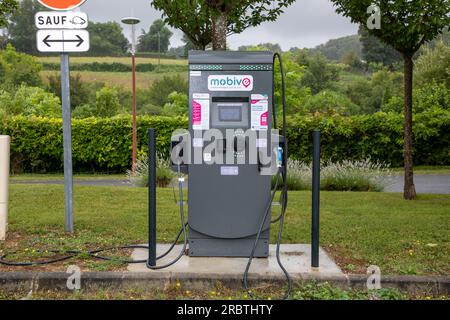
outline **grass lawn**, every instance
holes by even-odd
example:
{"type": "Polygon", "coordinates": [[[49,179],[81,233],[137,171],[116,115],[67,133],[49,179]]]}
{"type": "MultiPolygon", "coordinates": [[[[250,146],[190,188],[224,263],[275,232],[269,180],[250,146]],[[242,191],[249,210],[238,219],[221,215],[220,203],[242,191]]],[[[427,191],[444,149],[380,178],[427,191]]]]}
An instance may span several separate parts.
{"type": "MultiPolygon", "coordinates": [[[[420,195],[417,201],[404,201],[401,194],[385,193],[365,193],[321,192],[321,244],[336,260],[345,271],[353,273],[365,273],[366,267],[372,264],[379,265],[383,274],[414,274],[449,275],[450,229],[450,195],[420,195]]],[[[0,243],[0,250],[27,249],[30,256],[35,248],[46,249],[64,248],[69,249],[90,249],[115,245],[145,243],[147,238],[147,189],[140,188],[75,186],[75,234],[71,236],[64,234],[64,194],[62,185],[14,185],[10,185],[10,232],[6,243],[0,243]]],[[[310,192],[291,192],[283,243],[310,243],[310,192]]],[[[174,201],[171,189],[158,189],[158,242],[171,242],[179,227],[178,208],[174,201]]],[[[120,265],[80,258],[83,268],[93,270],[107,270],[125,267],[120,265]]],[[[276,228],[272,228],[272,241],[274,241],[276,228]]],[[[57,270],[63,270],[63,265],[58,265],[57,270]]],[[[1,265],[0,270],[10,270],[1,265]]]]}
{"type": "MultiPolygon", "coordinates": [[[[242,290],[230,289],[218,284],[212,290],[188,290],[180,283],[177,283],[168,285],[164,290],[158,289],[149,290],[139,289],[108,290],[102,289],[95,292],[81,291],[70,292],[64,291],[43,291],[34,292],[32,296],[28,296],[29,299],[39,300],[43,299],[48,300],[56,299],[57,300],[116,300],[166,300],[189,299],[202,300],[206,299],[211,300],[247,300],[252,299],[246,291],[242,290]]],[[[332,286],[327,283],[295,283],[290,299],[295,300],[365,300],[369,299],[390,300],[420,299],[447,300],[448,296],[413,295],[409,295],[394,289],[382,289],[374,291],[360,290],[344,290],[332,286]]],[[[255,299],[267,300],[278,299],[285,294],[277,285],[273,286],[267,286],[252,289],[252,293],[255,299]]],[[[28,295],[28,289],[21,292],[9,293],[0,291],[0,299],[20,299],[28,295]]]]}
{"type": "MultiPolygon", "coordinates": [[[[131,73],[125,72],[102,72],[80,71],[72,71],[71,74],[73,75],[80,74],[83,81],[90,82],[101,82],[106,84],[110,86],[120,86],[130,90],[132,89],[131,73]]],[[[137,88],[142,89],[148,89],[155,80],[160,79],[165,76],[170,76],[179,75],[183,77],[187,77],[187,71],[180,72],[166,72],[162,73],[148,72],[142,72],[136,73],[136,82],[137,88]]],[[[48,82],[48,76],[58,73],[54,71],[41,71],[41,76],[45,84],[48,82]]]]}

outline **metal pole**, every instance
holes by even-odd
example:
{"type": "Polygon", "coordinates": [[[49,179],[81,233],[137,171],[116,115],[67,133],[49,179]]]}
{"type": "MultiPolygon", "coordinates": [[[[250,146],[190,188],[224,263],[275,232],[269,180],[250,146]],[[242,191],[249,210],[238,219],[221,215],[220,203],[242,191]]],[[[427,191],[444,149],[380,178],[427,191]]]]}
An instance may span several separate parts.
{"type": "Polygon", "coordinates": [[[70,87],[69,55],[66,53],[61,53],[61,87],[63,126],[64,163],[64,179],[65,201],[65,230],[68,232],[73,233],[73,180],[72,157],[72,139],[71,116],[70,87]]]}
{"type": "Polygon", "coordinates": [[[5,240],[8,227],[8,196],[9,186],[10,152],[10,137],[4,135],[0,137],[0,240],[5,240]]]}
{"type": "Polygon", "coordinates": [[[160,32],[158,32],[158,68],[160,68],[161,52],[161,45],[160,32]]]}
{"type": "Polygon", "coordinates": [[[137,121],[136,92],[136,74],[135,51],[135,25],[132,25],[132,82],[132,93],[133,97],[132,116],[132,172],[134,176],[136,172],[137,154],[137,121]]]}
{"type": "Polygon", "coordinates": [[[156,266],[156,140],[155,129],[149,129],[148,132],[148,216],[149,230],[148,235],[149,239],[148,250],[148,257],[147,266],[156,266]]]}
{"type": "Polygon", "coordinates": [[[313,152],[312,185],[312,215],[311,244],[312,242],[311,251],[311,266],[316,268],[319,267],[319,221],[320,185],[320,130],[314,130],[313,135],[313,152]]]}

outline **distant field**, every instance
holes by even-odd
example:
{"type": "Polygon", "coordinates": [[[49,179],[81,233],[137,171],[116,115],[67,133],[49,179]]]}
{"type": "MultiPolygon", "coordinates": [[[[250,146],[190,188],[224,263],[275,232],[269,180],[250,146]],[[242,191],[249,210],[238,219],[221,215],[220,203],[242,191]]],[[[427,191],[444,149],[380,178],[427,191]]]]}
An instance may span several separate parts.
{"type": "MultiPolygon", "coordinates": [[[[131,74],[124,72],[101,72],[79,71],[74,71],[70,73],[73,75],[80,74],[83,80],[87,82],[102,82],[110,86],[121,86],[131,91],[132,86],[131,79],[131,74]]],[[[162,73],[147,72],[143,73],[136,73],[136,79],[137,87],[140,89],[145,89],[149,87],[154,81],[168,75],[179,75],[187,77],[187,72],[172,72],[162,73]]],[[[47,83],[49,75],[57,73],[54,71],[42,71],[41,74],[44,82],[47,83]]]]}
{"type": "MultiPolygon", "coordinates": [[[[80,63],[91,63],[95,62],[104,63],[112,63],[114,62],[126,64],[131,64],[131,57],[71,57],[70,62],[75,64],[80,63]]],[[[187,65],[187,60],[177,59],[161,59],[161,64],[167,64],[174,65],[172,64],[181,65],[187,65]]],[[[61,59],[57,56],[53,56],[51,57],[37,57],[38,61],[42,63],[58,63],[61,59]]],[[[136,63],[147,63],[158,64],[158,58],[136,58],[136,63]]]]}

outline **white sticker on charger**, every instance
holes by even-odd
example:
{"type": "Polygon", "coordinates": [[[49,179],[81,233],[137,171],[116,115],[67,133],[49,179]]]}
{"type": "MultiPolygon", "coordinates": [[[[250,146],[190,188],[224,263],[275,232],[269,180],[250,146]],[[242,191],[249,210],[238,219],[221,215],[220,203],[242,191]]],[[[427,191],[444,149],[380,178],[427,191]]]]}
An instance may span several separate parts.
{"type": "Polygon", "coordinates": [[[201,76],[201,71],[190,71],[190,76],[192,77],[196,77],[201,76]]]}
{"type": "Polygon", "coordinates": [[[210,105],[209,94],[202,94],[194,93],[192,103],[192,126],[193,130],[209,130],[210,114],[210,105]]]}
{"type": "Polygon", "coordinates": [[[204,158],[204,162],[210,162],[212,160],[212,156],[211,153],[204,153],[203,158],[204,158]]]}
{"type": "Polygon", "coordinates": [[[269,104],[268,95],[264,94],[251,94],[251,129],[256,131],[267,130],[268,126],[269,117],[268,108],[269,104]]]}
{"type": "Polygon", "coordinates": [[[221,175],[224,176],[235,176],[239,175],[239,167],[235,166],[221,166],[220,169],[221,175]]]}

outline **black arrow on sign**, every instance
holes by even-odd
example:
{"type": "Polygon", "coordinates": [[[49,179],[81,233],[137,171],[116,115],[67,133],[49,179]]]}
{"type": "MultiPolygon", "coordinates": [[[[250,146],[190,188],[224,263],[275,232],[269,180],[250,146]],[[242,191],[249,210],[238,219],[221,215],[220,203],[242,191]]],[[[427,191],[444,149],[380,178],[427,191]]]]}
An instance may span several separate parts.
{"type": "Polygon", "coordinates": [[[78,35],[76,35],[77,39],[64,39],[54,40],[50,40],[51,35],[48,35],[44,38],[43,43],[49,47],[51,47],[50,43],[55,42],[74,42],[79,43],[75,46],[78,47],[85,41],[78,35]]]}

